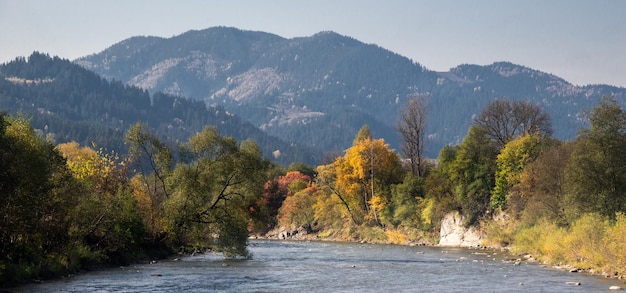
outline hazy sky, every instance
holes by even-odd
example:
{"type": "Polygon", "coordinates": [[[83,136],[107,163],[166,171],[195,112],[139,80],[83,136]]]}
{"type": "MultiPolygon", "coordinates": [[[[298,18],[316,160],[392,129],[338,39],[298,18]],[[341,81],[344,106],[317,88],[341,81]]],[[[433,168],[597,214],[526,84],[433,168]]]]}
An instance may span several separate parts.
{"type": "Polygon", "coordinates": [[[217,26],[230,26],[242,29],[269,32],[287,38],[309,36],[321,31],[331,30],[367,43],[373,43],[407,57],[433,70],[444,71],[464,63],[486,65],[498,61],[508,61],[559,76],[577,85],[600,83],[626,87],[626,1],[618,0],[480,0],[466,1],[428,0],[316,0],[312,1],[280,0],[241,1],[237,0],[185,0],[173,1],[139,0],[0,0],[0,63],[7,62],[19,56],[28,56],[35,50],[71,60],[101,51],[118,42],[136,35],[171,37],[192,29],[197,30],[217,26]]]}

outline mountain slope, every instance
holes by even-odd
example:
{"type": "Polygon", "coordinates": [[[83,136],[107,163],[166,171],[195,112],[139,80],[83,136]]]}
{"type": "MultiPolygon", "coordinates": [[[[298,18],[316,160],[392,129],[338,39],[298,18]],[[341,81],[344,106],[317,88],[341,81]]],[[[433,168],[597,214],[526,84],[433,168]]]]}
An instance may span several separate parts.
{"type": "Polygon", "coordinates": [[[86,145],[94,142],[99,146],[124,151],[123,136],[130,125],[136,122],[147,123],[157,134],[173,143],[184,141],[207,125],[216,125],[221,134],[234,137],[239,140],[252,139],[257,143],[266,156],[284,164],[299,161],[310,163],[317,161],[307,149],[288,144],[275,137],[270,137],[248,122],[242,120],[222,107],[208,107],[202,102],[160,93],[150,94],[145,90],[116,81],[109,81],[69,61],[34,52],[29,58],[18,58],[12,62],[0,65],[0,109],[13,114],[22,113],[32,118],[33,127],[39,129],[46,135],[52,135],[58,143],[74,140],[86,145]]]}
{"type": "Polygon", "coordinates": [[[116,44],[100,53],[81,58],[75,62],[106,77],[143,88],[151,92],[161,91],[203,101],[209,105],[222,105],[228,110],[248,120],[268,133],[293,143],[310,146],[326,151],[341,150],[349,146],[358,129],[365,123],[369,125],[375,136],[384,138],[394,148],[398,148],[399,136],[393,129],[399,112],[409,98],[415,95],[428,95],[427,155],[434,157],[443,145],[459,142],[464,137],[473,117],[491,100],[501,98],[524,99],[543,106],[552,117],[556,137],[565,139],[572,138],[581,124],[580,113],[583,108],[592,108],[602,95],[615,95],[620,102],[626,100],[626,89],[603,85],[575,86],[558,77],[525,67],[505,62],[498,62],[488,66],[462,65],[445,72],[433,72],[409,59],[379,47],[331,32],[322,32],[309,37],[287,39],[263,32],[243,31],[233,28],[217,27],[199,31],[190,31],[171,38],[135,37],[116,44]]]}

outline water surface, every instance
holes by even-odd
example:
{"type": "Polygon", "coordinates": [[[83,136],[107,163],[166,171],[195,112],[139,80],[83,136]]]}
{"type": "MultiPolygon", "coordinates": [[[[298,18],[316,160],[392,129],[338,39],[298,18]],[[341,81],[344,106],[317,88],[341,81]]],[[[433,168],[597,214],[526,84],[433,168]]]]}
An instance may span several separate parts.
{"type": "Polygon", "coordinates": [[[220,254],[205,254],[173,260],[166,260],[153,264],[140,264],[122,268],[108,269],[90,272],[60,281],[50,281],[18,288],[17,292],[443,292],[606,292],[611,285],[625,286],[621,282],[600,277],[545,268],[533,263],[522,263],[517,265],[509,261],[511,256],[498,252],[455,248],[419,247],[349,243],[324,242],[252,241],[249,247],[254,256],[252,260],[225,260],[220,254]]]}

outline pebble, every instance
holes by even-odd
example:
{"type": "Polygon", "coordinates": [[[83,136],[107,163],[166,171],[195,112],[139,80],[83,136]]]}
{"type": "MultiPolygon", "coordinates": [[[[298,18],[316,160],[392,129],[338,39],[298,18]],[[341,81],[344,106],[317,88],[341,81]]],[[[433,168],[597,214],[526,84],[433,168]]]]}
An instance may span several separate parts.
{"type": "Polygon", "coordinates": [[[574,285],[579,286],[582,284],[579,282],[566,282],[567,285],[574,285]]]}
{"type": "Polygon", "coordinates": [[[609,287],[609,290],[623,290],[622,287],[618,286],[613,286],[609,287]]]}

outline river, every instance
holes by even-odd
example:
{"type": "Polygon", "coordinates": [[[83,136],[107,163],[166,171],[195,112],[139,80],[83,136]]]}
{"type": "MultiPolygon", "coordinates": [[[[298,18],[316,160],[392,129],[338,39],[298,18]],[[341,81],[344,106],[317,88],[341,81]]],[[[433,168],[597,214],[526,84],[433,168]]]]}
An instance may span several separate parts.
{"type": "Polygon", "coordinates": [[[625,286],[620,281],[579,273],[573,273],[543,267],[538,264],[523,262],[517,265],[509,261],[511,256],[498,252],[457,248],[425,247],[328,242],[300,242],[253,240],[249,245],[254,258],[247,260],[225,260],[220,254],[204,254],[169,260],[163,260],[153,264],[139,264],[126,267],[106,269],[84,273],[64,280],[44,282],[16,288],[15,292],[458,292],[606,292],[610,286],[625,286]]]}

